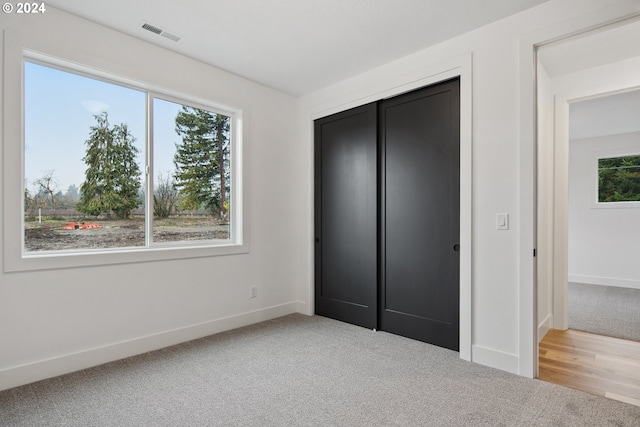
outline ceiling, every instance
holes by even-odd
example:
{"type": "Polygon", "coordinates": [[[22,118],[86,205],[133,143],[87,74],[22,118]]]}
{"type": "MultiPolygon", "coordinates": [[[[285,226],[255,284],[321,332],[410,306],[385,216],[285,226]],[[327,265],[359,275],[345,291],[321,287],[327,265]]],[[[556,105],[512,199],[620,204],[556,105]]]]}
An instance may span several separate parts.
{"type": "MultiPolygon", "coordinates": [[[[631,20],[583,34],[541,47],[538,52],[538,57],[550,77],[554,78],[587,69],[640,57],[640,20],[631,20]]],[[[569,130],[570,139],[579,139],[633,132],[640,132],[640,89],[630,90],[620,93],[610,94],[570,103],[569,130]]]]}
{"type": "Polygon", "coordinates": [[[295,96],[304,95],[357,74],[548,1],[544,0],[259,0],[138,0],[48,0],[48,5],[153,43],[295,96]],[[167,32],[164,37],[141,28],[144,21],[167,32]],[[167,39],[167,34],[181,37],[178,42],[167,39]]]}
{"type": "Polygon", "coordinates": [[[604,27],[600,29],[587,34],[583,34],[541,47],[538,51],[538,57],[551,78],[586,69],[640,56],[640,20],[627,22],[623,22],[618,25],[604,27]]]}

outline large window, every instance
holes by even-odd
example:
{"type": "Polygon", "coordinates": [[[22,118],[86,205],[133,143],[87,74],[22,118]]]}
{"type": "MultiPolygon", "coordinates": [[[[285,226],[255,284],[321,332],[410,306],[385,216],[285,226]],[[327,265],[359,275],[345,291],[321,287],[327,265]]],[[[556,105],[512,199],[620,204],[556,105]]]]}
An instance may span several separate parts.
{"type": "Polygon", "coordinates": [[[23,252],[26,256],[137,249],[226,245],[236,242],[232,213],[235,208],[233,164],[237,113],[168,95],[102,76],[98,78],[71,70],[27,59],[24,64],[24,167],[23,252]]]}
{"type": "Polygon", "coordinates": [[[635,202],[640,202],[640,155],[631,155],[629,156],[611,157],[598,159],[598,203],[635,202]]]}

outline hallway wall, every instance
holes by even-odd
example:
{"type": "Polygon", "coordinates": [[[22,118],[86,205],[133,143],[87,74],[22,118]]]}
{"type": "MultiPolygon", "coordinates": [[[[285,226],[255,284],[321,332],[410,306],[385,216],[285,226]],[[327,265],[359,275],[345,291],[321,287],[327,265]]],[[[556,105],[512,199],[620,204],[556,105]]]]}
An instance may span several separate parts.
{"type": "Polygon", "coordinates": [[[605,207],[596,205],[597,177],[597,159],[635,153],[640,155],[640,132],[629,133],[573,140],[569,144],[569,200],[568,209],[569,227],[568,240],[569,244],[568,277],[570,282],[618,286],[640,289],[640,264],[637,259],[640,251],[640,202],[634,207],[605,207]]]}

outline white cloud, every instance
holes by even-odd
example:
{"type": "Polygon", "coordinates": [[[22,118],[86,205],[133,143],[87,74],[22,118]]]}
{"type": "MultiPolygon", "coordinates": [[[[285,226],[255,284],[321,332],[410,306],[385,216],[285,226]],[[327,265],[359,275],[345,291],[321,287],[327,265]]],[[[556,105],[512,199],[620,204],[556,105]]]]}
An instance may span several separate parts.
{"type": "Polygon", "coordinates": [[[93,114],[98,114],[109,110],[110,109],[110,105],[106,103],[99,101],[91,100],[87,100],[82,102],[83,107],[93,114]]]}

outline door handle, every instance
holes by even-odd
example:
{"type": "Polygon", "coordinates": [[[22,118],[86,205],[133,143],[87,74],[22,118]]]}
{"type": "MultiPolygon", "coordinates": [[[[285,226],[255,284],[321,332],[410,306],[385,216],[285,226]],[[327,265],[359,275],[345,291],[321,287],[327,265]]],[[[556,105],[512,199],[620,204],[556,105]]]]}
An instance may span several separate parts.
{"type": "Polygon", "coordinates": [[[459,252],[460,245],[458,244],[454,244],[453,249],[455,252],[459,252]]]}

